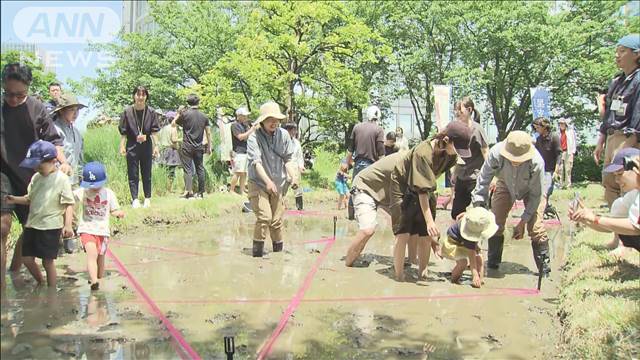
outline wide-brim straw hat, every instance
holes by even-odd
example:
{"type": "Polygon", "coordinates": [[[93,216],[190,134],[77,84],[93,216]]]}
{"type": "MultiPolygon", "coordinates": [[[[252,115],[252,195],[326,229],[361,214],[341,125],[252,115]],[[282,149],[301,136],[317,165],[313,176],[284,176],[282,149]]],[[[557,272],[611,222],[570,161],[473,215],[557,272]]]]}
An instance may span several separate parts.
{"type": "Polygon", "coordinates": [[[503,142],[503,146],[499,153],[509,160],[515,162],[524,162],[530,160],[534,155],[536,151],[532,143],[530,135],[523,131],[512,131],[503,142]]]}
{"type": "Polygon", "coordinates": [[[498,229],[495,219],[495,215],[491,212],[481,207],[475,207],[467,210],[461,222],[460,228],[460,232],[463,238],[472,242],[481,242],[486,240],[495,234],[498,229]]]}
{"type": "Polygon", "coordinates": [[[78,106],[80,110],[81,109],[86,107],[86,105],[79,103],[77,99],[74,95],[70,94],[62,94],[59,98],[57,107],[53,110],[53,114],[63,109],[73,106],[78,106]]]}
{"type": "Polygon", "coordinates": [[[279,120],[283,120],[288,116],[282,114],[280,108],[278,104],[274,102],[268,102],[260,106],[260,114],[256,121],[259,123],[263,122],[266,118],[275,118],[279,120]]]}

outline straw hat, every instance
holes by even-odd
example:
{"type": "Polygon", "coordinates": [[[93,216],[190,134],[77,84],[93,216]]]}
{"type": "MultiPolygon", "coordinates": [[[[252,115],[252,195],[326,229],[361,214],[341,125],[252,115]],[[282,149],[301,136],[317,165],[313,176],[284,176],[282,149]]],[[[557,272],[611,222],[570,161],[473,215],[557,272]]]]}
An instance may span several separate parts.
{"type": "Polygon", "coordinates": [[[282,120],[286,118],[286,115],[282,114],[280,108],[278,104],[274,102],[268,102],[260,106],[260,115],[256,121],[259,123],[263,122],[266,118],[275,118],[279,120],[282,120]]]}
{"type": "Polygon", "coordinates": [[[511,131],[503,142],[503,146],[499,153],[510,161],[519,162],[524,162],[529,160],[535,155],[535,150],[532,145],[531,136],[523,131],[511,131]]]}
{"type": "Polygon", "coordinates": [[[57,112],[65,108],[73,106],[78,106],[79,110],[86,107],[86,105],[79,103],[74,95],[70,94],[63,94],[59,97],[58,101],[58,105],[53,111],[53,113],[57,112]]]}
{"type": "Polygon", "coordinates": [[[495,221],[495,217],[493,213],[481,207],[477,207],[467,210],[461,222],[460,231],[463,238],[472,242],[480,242],[486,240],[495,234],[498,229],[498,226],[495,221]]]}

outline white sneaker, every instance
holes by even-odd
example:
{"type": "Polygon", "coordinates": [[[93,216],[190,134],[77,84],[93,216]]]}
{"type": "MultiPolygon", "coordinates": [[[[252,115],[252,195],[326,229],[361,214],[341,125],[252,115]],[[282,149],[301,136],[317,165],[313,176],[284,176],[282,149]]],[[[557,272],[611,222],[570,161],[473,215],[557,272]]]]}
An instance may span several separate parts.
{"type": "Polygon", "coordinates": [[[144,208],[146,208],[150,207],[150,200],[149,198],[145,198],[143,205],[144,208]]]}
{"type": "Polygon", "coordinates": [[[132,208],[140,208],[140,203],[138,199],[135,199],[132,203],[132,208]]]}

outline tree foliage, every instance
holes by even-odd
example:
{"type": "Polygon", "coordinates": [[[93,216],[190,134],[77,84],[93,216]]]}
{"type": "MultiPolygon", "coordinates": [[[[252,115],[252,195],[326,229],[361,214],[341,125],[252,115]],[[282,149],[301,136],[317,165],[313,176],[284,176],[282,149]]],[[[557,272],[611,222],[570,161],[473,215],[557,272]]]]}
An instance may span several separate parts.
{"type": "Polygon", "coordinates": [[[48,85],[53,82],[57,81],[54,73],[45,71],[43,65],[34,54],[30,52],[14,51],[13,50],[2,53],[0,63],[0,64],[3,69],[5,65],[13,63],[20,63],[29,66],[32,71],[32,75],[33,79],[29,89],[30,94],[42,97],[44,99],[49,99],[48,85]]]}
{"type": "Polygon", "coordinates": [[[326,139],[339,141],[362,116],[362,109],[371,102],[388,109],[392,99],[405,96],[411,100],[416,124],[423,139],[430,134],[434,109],[433,85],[452,85],[455,99],[470,94],[477,104],[485,103],[484,121],[495,123],[501,140],[509,131],[527,128],[531,120],[529,87],[544,86],[551,88],[554,116],[571,117],[580,128],[588,126],[597,119],[593,104],[596,91],[604,88],[616,72],[613,55],[615,40],[638,24],[637,19],[629,19],[620,11],[621,1],[518,2],[506,1],[481,1],[419,2],[374,0],[355,2],[270,1],[258,2],[211,2],[151,1],[151,19],[158,25],[153,33],[120,34],[120,42],[98,47],[115,58],[112,65],[99,71],[97,78],[83,82],[85,93],[111,113],[116,113],[131,100],[131,88],[142,83],[150,87],[152,104],[163,109],[177,107],[188,92],[201,94],[201,107],[211,115],[220,112],[230,114],[241,105],[247,106],[256,116],[258,106],[267,101],[279,102],[289,121],[305,123],[304,143],[326,139]]]}

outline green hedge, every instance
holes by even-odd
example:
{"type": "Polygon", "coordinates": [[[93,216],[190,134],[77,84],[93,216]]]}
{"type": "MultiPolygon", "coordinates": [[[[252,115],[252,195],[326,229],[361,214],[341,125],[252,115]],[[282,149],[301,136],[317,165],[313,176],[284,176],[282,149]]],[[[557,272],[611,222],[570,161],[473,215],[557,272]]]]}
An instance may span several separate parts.
{"type": "Polygon", "coordinates": [[[578,145],[577,152],[574,157],[574,161],[572,173],[572,180],[574,183],[583,182],[600,182],[602,177],[602,164],[598,165],[595,162],[593,158],[594,145],[578,145]]]}

